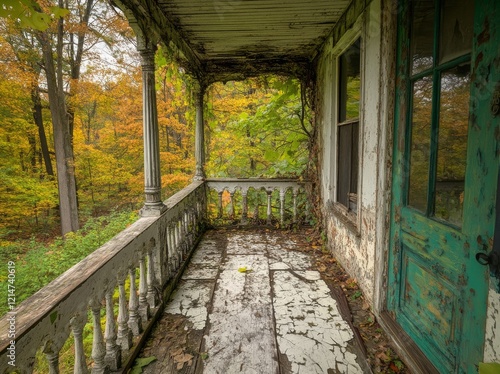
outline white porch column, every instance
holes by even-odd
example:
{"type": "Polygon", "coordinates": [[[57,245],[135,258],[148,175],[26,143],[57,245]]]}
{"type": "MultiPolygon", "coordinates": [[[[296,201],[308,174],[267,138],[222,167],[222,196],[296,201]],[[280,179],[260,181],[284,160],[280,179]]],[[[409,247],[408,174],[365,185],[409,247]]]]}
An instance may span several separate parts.
{"type": "Polygon", "coordinates": [[[203,101],[205,90],[204,86],[200,85],[199,89],[196,93],[195,101],[196,111],[196,117],[195,140],[195,151],[196,169],[195,173],[194,180],[204,180],[205,178],[204,166],[205,160],[204,137],[204,120],[203,118],[204,100],[203,101]]]}
{"type": "Polygon", "coordinates": [[[141,216],[159,216],[165,208],[161,199],[161,184],[160,161],[159,136],[156,100],[155,79],[155,68],[154,59],[156,46],[143,40],[138,40],[138,47],[142,60],[143,98],[143,127],[144,149],[144,165],[145,187],[145,204],[141,211],[141,216]]]}

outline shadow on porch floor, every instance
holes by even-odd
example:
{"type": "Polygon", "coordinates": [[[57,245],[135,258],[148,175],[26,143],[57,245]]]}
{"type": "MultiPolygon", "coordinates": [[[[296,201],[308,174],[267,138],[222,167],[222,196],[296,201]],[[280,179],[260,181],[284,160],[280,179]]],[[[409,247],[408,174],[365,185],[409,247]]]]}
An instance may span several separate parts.
{"type": "Polygon", "coordinates": [[[143,367],[143,373],[260,373],[264,374],[283,373],[362,373],[371,372],[362,342],[353,327],[347,301],[341,289],[323,281],[313,254],[315,250],[306,242],[304,232],[291,234],[287,231],[255,229],[242,230],[220,229],[207,232],[200,243],[176,290],[135,364],[156,359],[143,367]]]}

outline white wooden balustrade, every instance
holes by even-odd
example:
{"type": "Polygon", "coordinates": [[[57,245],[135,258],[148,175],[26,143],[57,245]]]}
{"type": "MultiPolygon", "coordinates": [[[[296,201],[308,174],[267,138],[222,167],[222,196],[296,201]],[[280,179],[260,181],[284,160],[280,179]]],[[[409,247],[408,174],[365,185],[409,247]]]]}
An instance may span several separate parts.
{"type": "Polygon", "coordinates": [[[161,291],[178,273],[186,257],[202,234],[206,211],[206,195],[204,182],[196,181],[166,201],[166,212],[159,217],[143,217],[25,301],[0,320],[0,372],[16,371],[22,373],[32,373],[38,350],[43,351],[49,373],[60,373],[59,352],[72,333],[74,342],[74,373],[103,373],[123,368],[142,334],[153,323],[152,312],[158,312],[162,297],[161,291]],[[84,326],[91,322],[93,343],[90,361],[84,354],[84,326]],[[8,337],[10,319],[15,316],[15,339],[8,337]],[[103,313],[106,319],[105,332],[102,331],[101,320],[103,313]],[[115,314],[115,290],[118,296],[118,308],[115,314]],[[12,352],[11,342],[15,344],[15,357],[8,354],[12,352]],[[140,284],[136,289],[136,273],[140,284]],[[8,364],[15,359],[15,367],[8,364]],[[88,368],[87,361],[93,362],[88,368]]]}
{"type": "Polygon", "coordinates": [[[305,187],[306,183],[293,179],[240,178],[242,179],[206,179],[208,189],[216,191],[218,196],[217,201],[217,218],[223,221],[228,219],[234,221],[238,221],[236,214],[237,206],[240,211],[239,223],[244,224],[248,223],[250,210],[253,220],[256,221],[260,218],[259,210],[262,194],[264,198],[266,210],[265,219],[266,223],[271,224],[275,219],[282,227],[287,223],[299,223],[299,217],[305,218],[308,214],[307,199],[305,199],[305,187]],[[298,212],[298,206],[299,194],[302,194],[303,198],[304,208],[302,212],[298,212]],[[254,195],[253,207],[249,207],[249,194],[253,189],[254,195]],[[279,203],[279,207],[273,206],[273,194],[278,195],[279,203]],[[223,196],[226,191],[229,195],[229,202],[225,204],[223,200],[223,196]],[[241,201],[237,202],[236,193],[241,193],[241,201]],[[287,210],[286,198],[287,192],[290,197],[287,210]]]}
{"type": "MultiPolygon", "coordinates": [[[[249,219],[247,194],[252,190],[266,195],[268,224],[277,220],[283,225],[289,218],[291,222],[299,222],[298,197],[304,188],[304,183],[289,179],[211,179],[206,181],[196,181],[167,200],[165,213],[158,217],[143,217],[18,306],[0,320],[0,373],[15,371],[21,373],[32,373],[36,362],[50,373],[61,373],[59,353],[67,340],[71,339],[74,349],[74,365],[70,370],[77,374],[86,373],[94,374],[126,369],[155,320],[161,312],[164,300],[175,285],[189,256],[203,233],[207,217],[207,200],[208,188],[217,191],[219,216],[224,212],[222,197],[225,190],[230,194],[231,204],[225,206],[234,219],[237,210],[241,212],[241,221],[245,223],[249,219]],[[86,357],[84,349],[84,336],[91,330],[93,342],[90,357],[86,357]],[[13,316],[15,320],[15,339],[8,336],[13,316]],[[241,207],[236,207],[235,193],[241,194],[241,207]],[[275,204],[279,199],[279,207],[273,206],[273,194],[275,190],[275,204]],[[15,344],[15,358],[8,354],[12,352],[12,344],[15,344]],[[104,332],[101,323],[101,318],[105,318],[104,332]],[[8,364],[15,359],[15,367],[8,364]],[[285,203],[288,195],[288,209],[285,203]]],[[[249,216],[258,217],[258,202],[249,216]]]]}

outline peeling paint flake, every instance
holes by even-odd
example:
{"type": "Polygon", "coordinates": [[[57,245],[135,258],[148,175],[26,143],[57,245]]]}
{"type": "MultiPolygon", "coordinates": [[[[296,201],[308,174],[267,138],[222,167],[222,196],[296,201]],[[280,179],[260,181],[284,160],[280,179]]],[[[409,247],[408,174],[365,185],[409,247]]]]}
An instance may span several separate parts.
{"type": "Polygon", "coordinates": [[[207,308],[210,301],[213,289],[213,282],[210,282],[198,280],[183,280],[180,283],[170,302],[165,310],[165,313],[174,314],[178,314],[186,316],[193,325],[193,329],[198,330],[202,330],[205,328],[208,312],[207,308]]]}

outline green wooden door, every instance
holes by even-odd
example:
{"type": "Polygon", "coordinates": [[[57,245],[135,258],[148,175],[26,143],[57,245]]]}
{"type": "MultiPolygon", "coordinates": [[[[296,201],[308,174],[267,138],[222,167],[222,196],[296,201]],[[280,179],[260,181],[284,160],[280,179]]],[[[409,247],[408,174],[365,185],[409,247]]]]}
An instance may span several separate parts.
{"type": "Polygon", "coordinates": [[[500,81],[500,0],[401,0],[398,25],[398,52],[391,222],[389,265],[388,308],[393,317],[442,373],[476,372],[483,353],[489,275],[486,268],[476,262],[476,252],[491,250],[495,211],[496,178],[498,173],[499,115],[495,113],[493,97],[500,81]]]}

